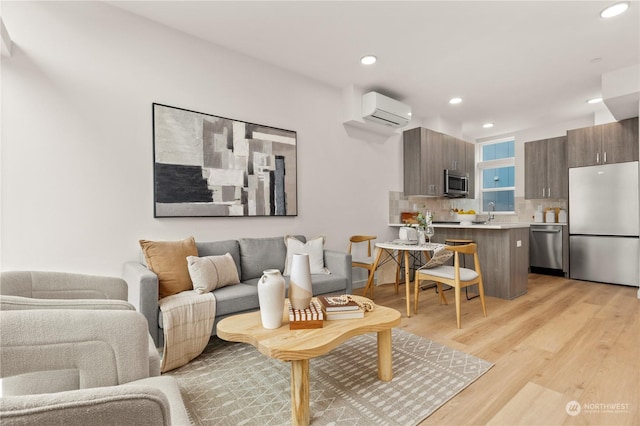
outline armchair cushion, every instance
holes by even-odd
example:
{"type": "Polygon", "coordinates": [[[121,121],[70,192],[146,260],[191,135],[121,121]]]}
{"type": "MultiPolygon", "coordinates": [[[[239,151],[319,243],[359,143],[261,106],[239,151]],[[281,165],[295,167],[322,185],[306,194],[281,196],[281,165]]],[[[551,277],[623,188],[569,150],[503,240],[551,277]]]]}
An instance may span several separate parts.
{"type": "Polygon", "coordinates": [[[57,310],[39,309],[24,311],[18,310],[0,311],[1,333],[2,344],[0,348],[0,377],[5,378],[39,371],[77,369],[80,375],[79,386],[83,388],[115,385],[129,382],[149,376],[149,343],[147,320],[139,312],[124,310],[57,310]]]}
{"type": "Polygon", "coordinates": [[[160,390],[150,386],[133,384],[129,386],[113,386],[37,395],[4,397],[0,399],[0,423],[4,426],[51,425],[80,426],[93,425],[91,426],[124,425],[131,424],[147,426],[189,424],[185,423],[172,422],[172,414],[167,396],[160,390]]]}
{"type": "Polygon", "coordinates": [[[159,241],[139,240],[148,268],[158,275],[159,285],[159,298],[161,298],[184,291],[193,289],[192,282],[190,277],[186,258],[189,256],[199,256],[193,236],[186,239],[178,241],[159,241]]]}
{"type": "Polygon", "coordinates": [[[135,310],[134,306],[127,302],[122,300],[100,299],[38,299],[16,296],[0,296],[0,310],[17,310],[40,309],[87,309],[91,310],[95,309],[106,310],[135,310]]]}
{"type": "Polygon", "coordinates": [[[117,277],[101,276],[74,273],[47,271],[2,271],[0,275],[0,295],[8,295],[44,299],[112,299],[127,300],[127,283],[122,279],[117,277]]]}
{"type": "Polygon", "coordinates": [[[80,372],[76,369],[63,369],[59,370],[49,370],[26,373],[0,379],[2,385],[0,394],[4,397],[9,396],[26,395],[46,393],[52,393],[72,390],[76,390],[80,388],[80,372]]]}

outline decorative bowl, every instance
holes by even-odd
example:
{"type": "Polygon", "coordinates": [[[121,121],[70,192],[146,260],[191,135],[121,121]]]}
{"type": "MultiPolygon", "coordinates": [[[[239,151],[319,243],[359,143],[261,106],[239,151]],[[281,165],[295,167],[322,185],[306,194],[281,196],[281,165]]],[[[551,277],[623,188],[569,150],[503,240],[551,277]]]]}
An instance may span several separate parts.
{"type": "Polygon", "coordinates": [[[463,214],[457,213],[457,221],[458,221],[463,225],[468,225],[473,223],[477,218],[477,214],[463,214]]]}

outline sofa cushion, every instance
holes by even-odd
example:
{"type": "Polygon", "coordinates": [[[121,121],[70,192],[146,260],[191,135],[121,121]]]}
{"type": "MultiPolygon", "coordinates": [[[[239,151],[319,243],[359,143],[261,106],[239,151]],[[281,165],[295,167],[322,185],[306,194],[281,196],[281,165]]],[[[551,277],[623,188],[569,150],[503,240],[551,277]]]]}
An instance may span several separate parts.
{"type": "Polygon", "coordinates": [[[240,251],[239,245],[237,240],[224,240],[226,241],[206,242],[196,242],[197,251],[199,256],[213,256],[222,255],[229,253],[232,257],[235,263],[238,273],[239,280],[243,279],[241,270],[240,251]]]}
{"type": "Polygon", "coordinates": [[[231,255],[227,252],[225,255],[217,256],[206,256],[202,257],[194,256],[188,256],[187,259],[189,273],[193,283],[193,288],[197,293],[202,294],[210,292],[217,288],[239,283],[238,271],[231,255]]]}
{"type": "MultiPolygon", "coordinates": [[[[216,301],[216,318],[231,314],[259,309],[259,304],[257,286],[244,283],[241,283],[236,285],[220,288],[213,291],[216,301]]],[[[159,328],[163,329],[163,318],[162,313],[158,310],[158,320],[159,328]]],[[[252,280],[257,284],[258,279],[252,280]]]]}
{"type": "Polygon", "coordinates": [[[309,240],[306,242],[301,241],[295,237],[291,236],[285,236],[285,244],[287,248],[287,251],[283,275],[291,275],[291,265],[294,254],[309,254],[310,273],[315,274],[328,273],[328,269],[325,268],[324,261],[324,237],[320,236],[309,240]]]}
{"type": "Polygon", "coordinates": [[[214,295],[216,299],[216,315],[217,317],[229,314],[241,312],[249,310],[254,310],[259,308],[258,292],[256,286],[243,283],[236,285],[222,288],[214,290],[214,295]]]}
{"type": "Polygon", "coordinates": [[[189,256],[197,256],[198,254],[194,238],[190,237],[186,239],[178,241],[158,241],[140,240],[139,242],[144,254],[148,267],[158,276],[159,288],[159,298],[161,298],[184,291],[193,289],[191,278],[190,279],[186,258],[189,256]]]}
{"type": "MultiPolygon", "coordinates": [[[[286,246],[282,237],[271,237],[269,238],[245,238],[238,240],[240,248],[241,269],[242,271],[241,280],[244,282],[248,280],[261,277],[265,269],[277,269],[282,272],[284,268],[286,256],[286,246]]],[[[303,237],[295,236],[303,242],[307,240],[303,237]]]]}

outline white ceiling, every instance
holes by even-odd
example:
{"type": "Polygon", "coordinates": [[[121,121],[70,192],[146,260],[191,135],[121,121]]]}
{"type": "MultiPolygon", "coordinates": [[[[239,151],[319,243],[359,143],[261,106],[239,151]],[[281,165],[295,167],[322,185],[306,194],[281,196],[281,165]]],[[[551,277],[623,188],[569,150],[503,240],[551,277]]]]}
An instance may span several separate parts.
{"type": "Polygon", "coordinates": [[[626,14],[606,20],[599,17],[599,12],[614,1],[261,1],[111,1],[113,5],[216,44],[298,73],[340,89],[352,84],[366,91],[375,90],[409,104],[415,117],[428,118],[438,117],[461,126],[463,135],[477,139],[591,116],[597,111],[606,110],[605,104],[587,105],[585,100],[601,95],[601,74],[640,63],[640,2],[634,0],[626,14]],[[358,60],[365,54],[375,54],[379,60],[374,66],[363,67],[358,60]],[[449,106],[448,101],[453,96],[463,97],[463,104],[449,106]],[[482,129],[484,122],[496,122],[493,129],[482,129]]]}

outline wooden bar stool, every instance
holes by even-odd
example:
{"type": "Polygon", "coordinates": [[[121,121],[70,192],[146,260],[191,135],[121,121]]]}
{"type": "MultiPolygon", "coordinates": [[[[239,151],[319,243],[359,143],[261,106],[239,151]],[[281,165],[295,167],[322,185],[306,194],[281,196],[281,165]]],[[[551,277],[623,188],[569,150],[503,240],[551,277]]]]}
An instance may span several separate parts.
{"type": "MultiPolygon", "coordinates": [[[[453,246],[471,244],[469,243],[474,243],[474,241],[470,239],[458,239],[448,238],[450,239],[445,239],[445,244],[448,245],[453,246]]],[[[479,293],[469,298],[468,287],[465,287],[465,295],[467,300],[470,300],[479,297],[479,293]]],[[[462,258],[462,267],[466,267],[466,257],[463,253],[462,258]]]]}

